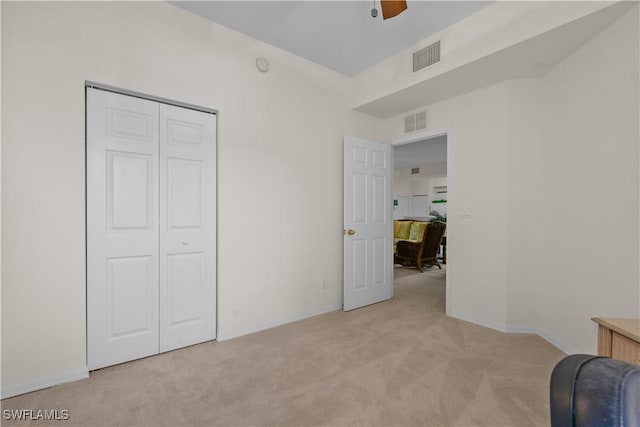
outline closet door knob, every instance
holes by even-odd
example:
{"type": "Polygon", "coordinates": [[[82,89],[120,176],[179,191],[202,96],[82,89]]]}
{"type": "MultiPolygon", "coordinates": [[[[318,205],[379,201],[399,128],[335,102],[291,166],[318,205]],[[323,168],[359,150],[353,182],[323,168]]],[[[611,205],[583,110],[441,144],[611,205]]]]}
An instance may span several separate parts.
{"type": "Polygon", "coordinates": [[[186,246],[186,244],[187,246],[189,242],[185,240],[184,241],[183,239],[182,244],[186,246]]]}

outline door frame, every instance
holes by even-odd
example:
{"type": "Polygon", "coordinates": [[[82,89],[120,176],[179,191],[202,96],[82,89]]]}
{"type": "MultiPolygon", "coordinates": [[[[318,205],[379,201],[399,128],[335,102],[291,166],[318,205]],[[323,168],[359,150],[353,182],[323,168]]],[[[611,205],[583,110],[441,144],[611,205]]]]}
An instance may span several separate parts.
{"type": "MultiPolygon", "coordinates": [[[[219,112],[215,109],[169,99],[135,91],[87,80],[85,82],[85,88],[92,88],[129,96],[135,97],[147,100],[180,107],[212,114],[216,115],[216,123],[219,112]]],[[[216,131],[216,137],[218,136],[216,131]]]]}
{"type": "MultiPolygon", "coordinates": [[[[426,130],[417,132],[392,140],[391,144],[393,148],[403,145],[414,143],[441,136],[446,136],[447,140],[447,206],[447,243],[452,235],[450,226],[451,212],[449,208],[451,206],[450,201],[455,199],[455,190],[452,191],[453,178],[454,174],[452,150],[453,144],[453,131],[449,128],[444,129],[426,130]]],[[[453,279],[455,264],[455,250],[454,252],[454,261],[453,265],[447,262],[446,275],[445,308],[445,314],[449,316],[452,312],[453,279]]],[[[391,194],[388,202],[391,206],[393,203],[393,195],[391,194]]],[[[451,252],[447,250],[447,260],[451,258],[451,252]]],[[[394,173],[391,178],[393,188],[394,173]]]]}
{"type": "MultiPolygon", "coordinates": [[[[216,125],[215,130],[215,161],[214,165],[215,169],[216,192],[215,209],[215,240],[214,244],[216,269],[215,274],[215,292],[216,296],[215,307],[216,324],[215,340],[218,340],[219,332],[219,284],[218,280],[219,276],[218,260],[219,256],[218,247],[218,228],[219,208],[218,197],[219,193],[218,160],[219,132],[219,110],[188,103],[113,86],[93,81],[85,80],[84,85],[85,100],[84,104],[85,108],[85,156],[84,160],[85,172],[84,176],[85,198],[85,292],[86,298],[88,283],[88,270],[87,266],[88,258],[87,229],[87,175],[88,171],[87,162],[87,128],[86,117],[88,113],[87,108],[87,89],[92,88],[123,95],[130,96],[147,100],[193,110],[213,114],[215,118],[216,125]]],[[[88,305],[85,297],[85,364],[88,366],[88,305]]]]}

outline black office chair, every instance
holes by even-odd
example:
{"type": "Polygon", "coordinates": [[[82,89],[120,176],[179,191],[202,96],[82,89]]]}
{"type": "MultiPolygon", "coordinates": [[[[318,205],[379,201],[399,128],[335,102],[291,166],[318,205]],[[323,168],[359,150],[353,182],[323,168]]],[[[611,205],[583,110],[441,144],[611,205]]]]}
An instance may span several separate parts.
{"type": "Polygon", "coordinates": [[[555,367],[551,375],[550,394],[551,427],[625,427],[640,426],[640,366],[608,358],[581,354],[566,356],[555,367]]]}

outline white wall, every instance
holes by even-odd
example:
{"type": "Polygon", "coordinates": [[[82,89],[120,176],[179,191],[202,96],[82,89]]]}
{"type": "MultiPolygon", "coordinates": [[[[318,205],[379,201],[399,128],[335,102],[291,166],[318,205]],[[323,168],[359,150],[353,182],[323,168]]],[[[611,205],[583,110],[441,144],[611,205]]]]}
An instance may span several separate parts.
{"type": "Polygon", "coordinates": [[[450,314],[498,327],[505,324],[506,274],[507,253],[506,248],[506,228],[500,225],[506,223],[507,147],[506,121],[508,84],[503,83],[433,105],[429,107],[430,126],[434,129],[452,129],[452,134],[448,141],[451,146],[451,162],[453,170],[448,170],[448,227],[447,238],[448,266],[455,272],[450,279],[452,304],[450,314]],[[472,212],[469,218],[462,218],[462,210],[472,212]]]}
{"type": "MultiPolygon", "coordinates": [[[[448,170],[448,229],[447,234],[448,272],[454,272],[449,279],[452,301],[451,314],[503,329],[506,321],[507,253],[506,248],[507,230],[504,225],[507,219],[507,107],[508,83],[502,83],[436,104],[429,105],[429,127],[433,130],[448,129],[452,131],[448,139],[453,170],[448,170]],[[471,218],[461,218],[462,209],[471,210],[471,218]]],[[[402,136],[401,117],[387,120],[389,128],[395,127],[396,135],[402,136]]]]}
{"type": "MultiPolygon", "coordinates": [[[[439,103],[428,105],[431,129],[449,129],[453,154],[449,172],[448,263],[452,296],[452,315],[502,330],[537,332],[567,352],[596,353],[596,337],[590,318],[595,316],[638,317],[640,312],[639,168],[639,5],[635,7],[539,79],[508,81],[439,103]],[[471,218],[463,218],[462,211],[471,211],[471,218]],[[605,211],[601,208],[603,196],[607,198],[605,211]]],[[[401,137],[401,116],[387,120],[389,126],[401,137]]]]}
{"type": "Polygon", "coordinates": [[[411,175],[411,167],[399,168],[394,168],[394,184],[393,193],[394,197],[428,194],[431,198],[432,194],[432,180],[444,178],[446,182],[446,162],[436,162],[425,164],[417,164],[412,167],[420,167],[420,174],[411,175]]]}
{"type": "Polygon", "coordinates": [[[540,159],[539,86],[538,79],[510,80],[508,90],[508,162],[507,199],[508,213],[507,226],[507,313],[505,329],[512,331],[536,331],[537,311],[536,300],[538,283],[544,270],[538,266],[539,252],[547,244],[540,239],[540,218],[548,214],[553,207],[546,205],[542,198],[545,192],[540,182],[540,159]]]}
{"type": "Polygon", "coordinates": [[[411,189],[411,181],[407,179],[399,178],[394,178],[393,185],[393,198],[402,197],[407,197],[412,194],[411,189]]]}
{"type": "Polygon", "coordinates": [[[597,338],[592,332],[593,324],[589,319],[594,316],[625,317],[638,317],[640,312],[639,242],[638,238],[639,121],[639,8],[637,3],[634,8],[547,74],[540,80],[541,158],[541,183],[547,215],[540,215],[541,242],[539,266],[541,270],[539,284],[538,327],[543,334],[564,345],[569,351],[594,352],[597,338]]]}
{"type": "Polygon", "coordinates": [[[348,133],[376,140],[381,128],[378,121],[350,110],[350,81],[336,73],[212,23],[164,2],[2,2],[2,133],[3,147],[2,170],[2,396],[28,391],[86,375],[85,344],[85,240],[84,81],[90,80],[203,106],[219,109],[218,172],[218,242],[219,338],[225,338],[341,306],[342,289],[342,135],[348,133]],[[253,63],[259,55],[271,60],[271,72],[261,75],[253,63]]]}

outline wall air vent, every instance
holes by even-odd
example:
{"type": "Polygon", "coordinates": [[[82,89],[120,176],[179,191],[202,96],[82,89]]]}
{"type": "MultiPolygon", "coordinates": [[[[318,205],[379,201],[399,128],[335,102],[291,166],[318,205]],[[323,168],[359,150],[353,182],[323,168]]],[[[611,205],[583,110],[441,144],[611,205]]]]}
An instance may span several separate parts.
{"type": "Polygon", "coordinates": [[[432,44],[413,53],[413,72],[415,72],[423,69],[440,61],[440,40],[432,44]]]}
{"type": "Polygon", "coordinates": [[[405,125],[405,133],[410,133],[416,131],[423,130],[427,128],[427,110],[408,115],[404,117],[405,125]]]}
{"type": "Polygon", "coordinates": [[[411,174],[414,175],[418,174],[420,173],[420,169],[418,168],[411,168],[411,174]]]}
{"type": "Polygon", "coordinates": [[[405,133],[415,132],[415,115],[411,115],[405,116],[405,133]]]}

